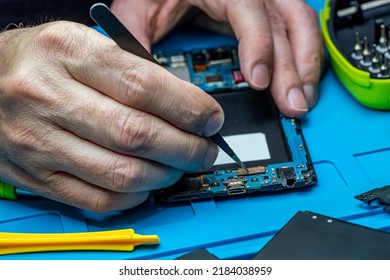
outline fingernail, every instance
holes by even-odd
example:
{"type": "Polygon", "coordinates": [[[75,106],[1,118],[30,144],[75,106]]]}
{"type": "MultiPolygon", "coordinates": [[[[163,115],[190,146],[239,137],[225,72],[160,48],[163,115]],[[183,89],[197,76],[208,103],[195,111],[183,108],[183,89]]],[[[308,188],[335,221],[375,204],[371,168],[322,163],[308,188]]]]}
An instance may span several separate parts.
{"type": "Polygon", "coordinates": [[[297,111],[306,112],[308,111],[308,104],[303,93],[300,89],[294,88],[288,92],[287,99],[291,108],[297,111]]]}
{"type": "Polygon", "coordinates": [[[309,108],[313,108],[317,102],[317,87],[311,84],[306,84],[303,86],[304,94],[304,95],[308,104],[309,108]]]}
{"type": "Polygon", "coordinates": [[[203,129],[203,131],[202,135],[207,137],[215,134],[220,130],[224,122],[224,115],[223,113],[218,111],[219,112],[215,112],[209,119],[203,129]]]}
{"type": "Polygon", "coordinates": [[[212,143],[209,148],[205,157],[204,161],[202,165],[202,169],[206,170],[212,167],[218,155],[219,150],[216,144],[212,143]]]}
{"type": "Polygon", "coordinates": [[[258,64],[253,68],[252,73],[251,79],[253,86],[254,86],[260,89],[264,89],[268,87],[269,85],[270,80],[270,76],[269,67],[265,64],[258,64]]]}

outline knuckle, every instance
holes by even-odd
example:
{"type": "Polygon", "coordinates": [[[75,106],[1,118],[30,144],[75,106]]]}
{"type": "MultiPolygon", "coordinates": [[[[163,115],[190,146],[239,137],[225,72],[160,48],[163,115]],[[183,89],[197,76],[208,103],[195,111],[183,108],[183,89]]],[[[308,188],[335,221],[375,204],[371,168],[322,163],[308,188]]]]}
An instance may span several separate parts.
{"type": "Polygon", "coordinates": [[[115,210],[115,203],[114,194],[107,192],[99,190],[97,190],[92,195],[90,200],[87,200],[87,205],[86,205],[88,209],[93,211],[97,213],[106,213],[115,210]]]}
{"type": "MultiPolygon", "coordinates": [[[[215,112],[224,113],[218,102],[208,94],[190,84],[186,82],[182,87],[184,92],[188,93],[184,98],[178,101],[178,107],[187,109],[180,111],[180,118],[177,118],[177,122],[179,127],[190,131],[199,134],[201,134],[207,122],[215,112]]],[[[175,106],[172,110],[178,110],[175,106]]]]}
{"type": "Polygon", "coordinates": [[[141,62],[134,62],[123,71],[118,83],[118,92],[123,94],[122,99],[126,101],[126,103],[130,104],[135,107],[139,107],[144,105],[147,99],[146,96],[149,92],[154,86],[154,80],[153,75],[150,68],[145,64],[141,62]]]}
{"type": "Polygon", "coordinates": [[[106,213],[115,210],[116,205],[115,201],[118,194],[114,193],[110,191],[99,188],[95,188],[92,192],[86,192],[82,189],[78,189],[76,197],[73,190],[69,186],[68,176],[64,176],[59,172],[55,172],[41,178],[41,182],[44,184],[46,191],[44,191],[51,199],[62,202],[98,213],[106,213]]]}
{"type": "Polygon", "coordinates": [[[281,60],[277,65],[279,74],[280,73],[285,73],[286,77],[290,77],[289,81],[290,80],[298,80],[298,77],[297,70],[294,63],[291,61],[285,60],[281,60]]]}
{"type": "Polygon", "coordinates": [[[138,165],[133,162],[122,160],[118,160],[112,165],[111,169],[112,171],[108,179],[108,184],[111,185],[114,190],[119,193],[126,193],[131,191],[132,187],[138,187],[143,185],[145,180],[141,169],[138,165]]]}
{"type": "Polygon", "coordinates": [[[205,158],[207,149],[205,145],[200,141],[199,141],[195,138],[191,138],[190,142],[185,151],[185,153],[182,158],[184,162],[188,163],[190,164],[188,168],[190,171],[193,170],[198,170],[203,167],[202,166],[204,159],[205,158]]]}
{"type": "Polygon", "coordinates": [[[49,50],[51,54],[55,53],[54,59],[58,59],[58,55],[61,55],[63,57],[71,57],[75,58],[79,57],[81,53],[84,48],[82,46],[84,45],[85,37],[82,33],[83,32],[79,25],[71,22],[60,21],[46,24],[35,37],[35,43],[37,47],[38,51],[41,50],[41,56],[46,57],[49,50]]]}
{"type": "Polygon", "coordinates": [[[27,64],[24,64],[19,67],[8,74],[7,81],[1,86],[4,88],[3,92],[6,93],[6,96],[11,99],[16,99],[23,100],[28,99],[31,94],[35,92],[39,89],[39,84],[38,80],[35,76],[33,68],[27,64]]]}
{"type": "Polygon", "coordinates": [[[271,34],[265,34],[260,36],[262,49],[268,50],[269,52],[273,51],[274,46],[274,42],[271,34]]]}
{"type": "MultiPolygon", "coordinates": [[[[205,117],[203,116],[206,111],[201,110],[194,102],[185,102],[189,104],[185,104],[186,108],[186,109],[180,117],[179,123],[180,121],[184,127],[187,127],[192,125],[196,127],[196,126],[200,125],[199,126],[196,130],[200,129],[204,126],[201,126],[202,121],[201,120],[205,117]]],[[[182,100],[182,104],[183,103],[186,101],[182,100]]]]}
{"type": "Polygon", "coordinates": [[[59,157],[65,152],[61,150],[53,143],[52,132],[48,129],[40,128],[40,125],[35,125],[37,120],[34,120],[34,124],[30,123],[26,123],[22,126],[15,125],[10,129],[1,132],[5,134],[6,140],[3,146],[3,152],[4,156],[24,166],[29,166],[29,168],[42,167],[46,166],[50,161],[51,163],[54,156],[59,157]]]}
{"type": "Polygon", "coordinates": [[[32,146],[34,146],[36,139],[35,141],[36,136],[32,135],[32,131],[29,129],[27,129],[15,127],[12,132],[8,135],[8,139],[15,152],[19,152],[25,150],[30,150],[32,146]]]}
{"type": "Polygon", "coordinates": [[[13,113],[19,114],[23,107],[30,106],[38,106],[44,108],[48,108],[59,102],[58,96],[47,84],[47,79],[45,82],[45,78],[38,76],[36,67],[23,64],[19,68],[14,70],[7,79],[7,82],[4,91],[5,94],[3,98],[7,101],[7,104],[11,104],[13,106],[8,106],[4,110],[15,112],[13,113]]]}
{"type": "Polygon", "coordinates": [[[305,56],[302,59],[303,63],[307,63],[309,67],[316,67],[320,66],[321,62],[322,54],[322,48],[318,50],[315,50],[306,52],[305,56]]]}
{"type": "Polygon", "coordinates": [[[316,11],[305,2],[307,1],[301,0],[289,1],[285,3],[284,2],[283,0],[279,0],[277,4],[280,8],[280,5],[286,5],[283,13],[289,20],[289,23],[292,19],[292,21],[297,20],[297,19],[302,20],[309,24],[317,25],[318,21],[318,15],[316,11]],[[285,12],[290,10],[293,9],[295,13],[290,13],[286,15],[285,12]]]}
{"type": "Polygon", "coordinates": [[[304,71],[303,75],[303,79],[307,79],[306,77],[318,76],[319,73],[321,68],[321,54],[315,53],[308,53],[302,60],[302,64],[306,66],[306,71],[304,71]]]}
{"type": "Polygon", "coordinates": [[[27,127],[24,125],[20,125],[13,123],[11,131],[6,132],[8,140],[9,146],[11,147],[9,150],[11,156],[25,156],[26,151],[30,154],[43,148],[44,144],[44,138],[40,136],[38,132],[37,134],[37,129],[33,127],[27,127]]]}
{"type": "Polygon", "coordinates": [[[273,11],[268,13],[269,20],[271,24],[272,28],[275,31],[279,33],[285,33],[286,31],[286,24],[284,20],[281,15],[278,12],[274,11],[273,11]]]}
{"type": "Polygon", "coordinates": [[[309,6],[303,3],[302,2],[301,9],[302,13],[311,23],[316,24],[317,24],[318,20],[318,15],[316,11],[312,8],[309,6]]]}
{"type": "Polygon", "coordinates": [[[249,61],[253,59],[253,57],[262,57],[262,59],[260,59],[268,64],[269,64],[272,59],[272,57],[274,50],[274,39],[272,34],[267,32],[268,33],[257,34],[255,40],[256,38],[256,43],[254,46],[253,41],[253,37],[251,36],[242,37],[240,41],[240,44],[248,46],[248,48],[245,54],[243,49],[239,48],[240,55],[244,55],[247,56],[249,61]],[[259,53],[258,49],[261,49],[261,53],[259,53]],[[249,48],[250,52],[247,52],[249,48]]]}
{"type": "Polygon", "coordinates": [[[130,111],[124,112],[126,110],[121,110],[114,119],[115,120],[114,129],[115,130],[112,134],[114,138],[114,145],[120,150],[130,152],[140,152],[148,147],[148,142],[155,137],[154,133],[152,117],[144,113],[134,111],[130,111]]]}

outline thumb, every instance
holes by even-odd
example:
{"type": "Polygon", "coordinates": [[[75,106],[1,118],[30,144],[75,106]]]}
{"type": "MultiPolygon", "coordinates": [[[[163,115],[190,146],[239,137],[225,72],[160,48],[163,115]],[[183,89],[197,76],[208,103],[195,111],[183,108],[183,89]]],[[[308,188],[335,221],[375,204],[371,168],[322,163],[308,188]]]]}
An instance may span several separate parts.
{"type": "Polygon", "coordinates": [[[147,12],[146,5],[151,1],[137,1],[140,3],[133,3],[136,1],[128,0],[117,0],[112,2],[111,9],[113,12],[125,26],[144,47],[149,51],[151,50],[151,39],[148,29],[147,16],[147,12]]]}

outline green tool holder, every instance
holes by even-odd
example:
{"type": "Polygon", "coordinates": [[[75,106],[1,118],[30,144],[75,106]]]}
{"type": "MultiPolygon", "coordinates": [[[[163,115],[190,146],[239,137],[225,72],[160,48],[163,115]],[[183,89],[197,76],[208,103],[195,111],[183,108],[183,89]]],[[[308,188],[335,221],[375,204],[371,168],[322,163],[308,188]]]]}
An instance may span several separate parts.
{"type": "MultiPolygon", "coordinates": [[[[320,16],[324,40],[326,46],[329,52],[330,56],[331,65],[336,75],[340,81],[356,100],[367,107],[380,110],[390,110],[390,78],[385,75],[379,78],[380,74],[374,74],[351,56],[353,52],[356,41],[356,31],[362,38],[366,37],[368,41],[372,43],[377,41],[379,35],[378,30],[379,26],[386,25],[386,36],[389,36],[390,14],[390,3],[371,8],[381,1],[343,1],[327,0],[320,16]],[[344,12],[344,16],[339,16],[344,12]]],[[[386,40],[390,40],[390,35],[386,40]]]]}

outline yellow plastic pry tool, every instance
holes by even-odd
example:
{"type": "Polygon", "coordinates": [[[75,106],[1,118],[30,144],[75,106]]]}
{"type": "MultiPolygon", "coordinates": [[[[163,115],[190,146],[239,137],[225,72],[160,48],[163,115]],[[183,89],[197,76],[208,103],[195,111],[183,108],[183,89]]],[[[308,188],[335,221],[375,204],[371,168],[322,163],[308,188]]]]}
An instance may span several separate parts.
{"type": "Polygon", "coordinates": [[[123,229],[121,230],[116,230],[96,232],[74,233],[45,234],[11,233],[0,232],[0,255],[37,252],[58,251],[133,251],[135,246],[146,243],[158,244],[161,241],[157,235],[144,235],[136,234],[133,229],[123,229]]]}

